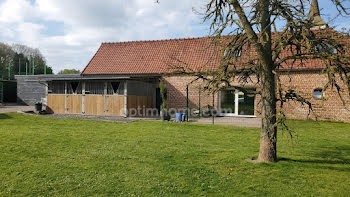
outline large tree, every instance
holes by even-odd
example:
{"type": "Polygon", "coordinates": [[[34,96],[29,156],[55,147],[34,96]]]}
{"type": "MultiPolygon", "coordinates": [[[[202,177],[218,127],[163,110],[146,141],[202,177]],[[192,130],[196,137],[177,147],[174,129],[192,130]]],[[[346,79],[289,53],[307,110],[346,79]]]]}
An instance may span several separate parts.
{"type": "Polygon", "coordinates": [[[46,66],[46,62],[45,58],[41,53],[39,49],[35,49],[27,46],[18,44],[14,44],[11,46],[0,42],[0,74],[1,78],[10,79],[14,79],[14,75],[20,75],[29,74],[33,74],[33,66],[34,68],[34,74],[36,75],[40,74],[44,74],[46,68],[46,74],[52,74],[52,67],[46,66]]]}
{"type": "Polygon", "coordinates": [[[15,52],[12,50],[11,46],[8,45],[0,42],[0,77],[5,79],[8,74],[8,69],[10,64],[11,65],[13,61],[13,57],[15,56],[15,52]]]}
{"type": "MultiPolygon", "coordinates": [[[[335,86],[341,96],[343,82],[350,96],[349,53],[349,35],[338,32],[331,28],[322,20],[317,0],[209,0],[204,15],[204,21],[209,21],[214,42],[221,50],[222,61],[216,72],[201,73],[190,71],[182,70],[183,73],[188,73],[206,81],[206,87],[214,92],[222,88],[231,87],[238,82],[242,86],[256,79],[258,88],[257,94],[261,94],[261,107],[262,125],[260,137],[260,149],[258,158],[253,162],[277,162],[277,126],[290,131],[285,123],[286,117],[283,111],[283,106],[285,102],[292,100],[307,104],[312,111],[312,103],[298,94],[297,90],[289,89],[283,89],[280,78],[281,71],[300,67],[315,59],[323,60],[324,66],[324,72],[329,79],[323,90],[335,86]]],[[[330,0],[338,10],[339,15],[348,14],[344,0],[330,0]]]]}
{"type": "Polygon", "coordinates": [[[13,66],[14,66],[13,70],[15,74],[20,74],[18,73],[24,74],[26,71],[26,66],[27,64],[27,69],[29,73],[33,73],[33,66],[34,68],[34,74],[36,75],[45,73],[45,66],[46,68],[46,74],[53,74],[53,72],[52,68],[46,65],[46,61],[44,56],[42,54],[39,49],[35,48],[32,48],[25,45],[17,44],[13,44],[12,47],[16,54],[13,59],[13,66]]]}
{"type": "MultiPolygon", "coordinates": [[[[283,89],[279,76],[282,69],[291,69],[316,59],[321,59],[324,63],[324,71],[327,75],[329,80],[324,89],[332,86],[341,91],[339,77],[350,91],[349,59],[348,48],[348,36],[337,32],[328,26],[321,18],[317,0],[308,1],[302,0],[251,0],[247,1],[239,0],[211,0],[207,5],[205,20],[210,21],[214,36],[222,40],[221,34],[232,35],[225,43],[223,61],[213,79],[208,81],[208,85],[219,88],[223,83],[229,86],[231,81],[238,80],[242,83],[247,83],[249,78],[256,77],[260,88],[261,102],[262,127],[260,137],[260,151],[256,162],[277,162],[277,125],[288,129],[285,124],[285,116],[283,110],[283,104],[289,100],[295,100],[308,105],[312,110],[312,104],[301,96],[293,89],[283,89]],[[236,55],[242,52],[242,57],[236,55]],[[310,11],[306,11],[308,6],[310,11]],[[253,51],[253,55],[248,55],[253,51]]],[[[340,14],[348,14],[343,1],[332,0],[340,14]]]]}

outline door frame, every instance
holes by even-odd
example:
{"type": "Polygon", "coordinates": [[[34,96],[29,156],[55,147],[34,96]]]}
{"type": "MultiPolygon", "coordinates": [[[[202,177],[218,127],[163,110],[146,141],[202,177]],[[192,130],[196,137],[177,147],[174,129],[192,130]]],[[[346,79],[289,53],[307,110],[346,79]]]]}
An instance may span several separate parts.
{"type": "MultiPolygon", "coordinates": [[[[238,114],[239,110],[239,90],[234,88],[231,88],[235,90],[235,103],[234,113],[222,113],[221,104],[221,91],[223,90],[218,91],[218,102],[219,116],[228,117],[242,117],[253,118],[257,116],[253,115],[240,115],[238,114]]],[[[229,89],[224,89],[227,90],[231,90],[229,89]]],[[[255,115],[255,112],[254,113],[255,115]]]]}

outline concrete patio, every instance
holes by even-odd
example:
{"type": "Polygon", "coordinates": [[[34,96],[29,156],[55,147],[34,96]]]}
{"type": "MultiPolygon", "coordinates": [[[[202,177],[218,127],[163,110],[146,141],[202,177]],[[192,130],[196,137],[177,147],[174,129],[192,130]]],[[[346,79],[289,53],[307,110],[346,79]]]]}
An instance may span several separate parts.
{"type": "MultiPolygon", "coordinates": [[[[217,125],[229,125],[243,127],[254,127],[261,128],[261,118],[252,118],[234,117],[215,117],[214,120],[214,124],[217,125]]],[[[199,123],[204,124],[212,124],[212,118],[210,117],[208,118],[203,118],[191,120],[191,122],[199,123]]]]}
{"type": "MultiPolygon", "coordinates": [[[[105,121],[126,122],[131,122],[141,120],[145,120],[160,121],[158,117],[148,117],[150,118],[142,117],[132,117],[126,118],[118,116],[93,116],[73,114],[47,114],[43,116],[58,118],[81,119],[101,120],[105,121]]],[[[214,117],[214,125],[227,125],[243,127],[254,127],[261,128],[261,118],[254,118],[232,117],[214,117]]],[[[34,106],[28,106],[18,105],[14,103],[8,103],[0,106],[0,113],[23,112],[34,111],[34,106]]],[[[206,118],[189,118],[189,122],[193,123],[208,124],[212,124],[212,120],[211,116],[206,118]]],[[[175,121],[173,117],[171,121],[175,121]]]]}
{"type": "Polygon", "coordinates": [[[0,104],[0,113],[4,113],[17,112],[32,111],[34,110],[34,106],[29,106],[19,105],[15,103],[6,103],[4,104],[0,104]]]}

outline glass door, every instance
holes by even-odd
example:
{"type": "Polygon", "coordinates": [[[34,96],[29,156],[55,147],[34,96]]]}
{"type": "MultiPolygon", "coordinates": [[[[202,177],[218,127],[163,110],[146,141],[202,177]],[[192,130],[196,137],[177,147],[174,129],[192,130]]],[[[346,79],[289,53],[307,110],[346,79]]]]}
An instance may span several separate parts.
{"type": "Polygon", "coordinates": [[[228,115],[234,115],[235,113],[235,90],[233,89],[231,90],[224,90],[220,91],[220,106],[221,114],[228,115]]]}
{"type": "Polygon", "coordinates": [[[254,116],[255,93],[254,92],[255,89],[245,89],[242,91],[240,91],[236,89],[229,89],[225,90],[221,90],[219,94],[220,103],[220,115],[225,116],[254,116]]]}
{"type": "Polygon", "coordinates": [[[254,93],[250,93],[254,90],[252,89],[248,89],[244,92],[239,92],[238,95],[238,103],[239,101],[238,108],[238,115],[245,115],[252,116],[254,115],[254,111],[255,95],[254,93]]]}

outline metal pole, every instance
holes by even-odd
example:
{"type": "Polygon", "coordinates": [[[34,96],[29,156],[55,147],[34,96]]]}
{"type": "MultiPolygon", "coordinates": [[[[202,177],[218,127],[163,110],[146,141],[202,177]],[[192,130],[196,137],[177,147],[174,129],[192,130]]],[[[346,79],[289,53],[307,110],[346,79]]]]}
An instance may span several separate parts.
{"type": "Polygon", "coordinates": [[[35,75],[35,66],[34,57],[32,60],[32,75],[35,75]]]}
{"type": "Polygon", "coordinates": [[[186,90],[186,120],[188,123],[189,116],[188,118],[189,112],[188,114],[189,102],[189,98],[188,89],[188,85],[187,83],[186,90]]]}
{"type": "Polygon", "coordinates": [[[28,75],[28,62],[26,60],[26,75],[28,75]]]}
{"type": "Polygon", "coordinates": [[[44,68],[44,75],[46,75],[46,69],[47,67],[45,63],[44,68]]]}
{"type": "Polygon", "coordinates": [[[9,62],[8,69],[8,80],[10,80],[11,70],[10,64],[9,62]]]}
{"type": "Polygon", "coordinates": [[[20,56],[19,59],[19,75],[21,75],[21,65],[20,56]]]}
{"type": "Polygon", "coordinates": [[[214,102],[215,98],[213,97],[215,97],[213,92],[212,102],[212,106],[213,104],[212,109],[212,123],[214,126],[214,102]]]}
{"type": "Polygon", "coordinates": [[[199,113],[199,117],[201,117],[201,86],[199,86],[199,102],[198,107],[199,113]]]}

